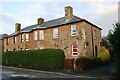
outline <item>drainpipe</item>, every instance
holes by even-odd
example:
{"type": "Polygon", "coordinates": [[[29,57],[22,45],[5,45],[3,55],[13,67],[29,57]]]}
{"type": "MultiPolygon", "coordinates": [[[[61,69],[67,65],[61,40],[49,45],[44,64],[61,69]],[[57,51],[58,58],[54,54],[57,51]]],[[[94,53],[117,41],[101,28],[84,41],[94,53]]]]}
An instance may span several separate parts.
{"type": "Polygon", "coordinates": [[[93,55],[93,59],[94,57],[94,44],[93,33],[93,29],[91,25],[91,31],[92,41],[92,45],[93,55]]]}

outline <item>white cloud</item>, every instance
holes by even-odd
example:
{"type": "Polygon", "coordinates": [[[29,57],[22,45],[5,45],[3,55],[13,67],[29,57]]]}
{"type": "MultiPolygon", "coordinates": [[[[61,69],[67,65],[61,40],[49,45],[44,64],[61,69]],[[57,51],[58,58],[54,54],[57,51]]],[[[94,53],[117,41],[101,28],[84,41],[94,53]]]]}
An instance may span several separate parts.
{"type": "MultiPolygon", "coordinates": [[[[96,24],[102,28],[103,30],[103,34],[106,35],[106,31],[107,33],[108,29],[112,29],[112,27],[111,27],[114,22],[117,18],[117,4],[118,3],[114,2],[111,3],[105,1],[107,0],[97,0],[99,1],[94,0],[90,1],[92,0],[85,0],[88,2],[80,3],[80,2],[76,4],[77,3],[67,3],[63,5],[62,4],[62,3],[47,2],[45,3],[46,2],[41,2],[36,4],[36,2],[34,5],[26,7],[21,10],[19,10],[19,16],[18,14],[14,15],[11,14],[7,12],[2,12],[2,15],[0,12],[0,15],[4,16],[4,19],[11,20],[11,22],[15,22],[9,26],[14,26],[14,25],[17,21],[18,22],[22,24],[22,28],[26,27],[27,26],[32,25],[37,23],[37,18],[41,17],[45,19],[45,21],[58,18],[64,16],[64,7],[67,5],[69,5],[73,7],[74,11],[75,14],[73,15],[76,15],[80,17],[84,18],[89,21],[96,24]]],[[[11,31],[12,34],[14,27],[13,28],[11,31]]],[[[4,27],[8,25],[4,24],[4,27]]],[[[10,32],[9,30],[8,32],[10,32]]]]}
{"type": "Polygon", "coordinates": [[[92,5],[90,4],[87,5],[95,8],[94,9],[94,10],[89,12],[87,15],[84,15],[86,18],[87,19],[91,21],[99,26],[103,29],[102,32],[103,35],[107,35],[107,33],[109,29],[113,29],[112,23],[113,24],[116,20],[117,22],[118,14],[118,8],[117,3],[109,3],[103,2],[105,3],[92,3],[92,5]]]}
{"type": "Polygon", "coordinates": [[[11,21],[16,21],[16,17],[13,15],[9,13],[5,12],[0,12],[0,16],[2,20],[3,19],[11,21]]]}
{"type": "Polygon", "coordinates": [[[43,18],[46,20],[52,19],[63,16],[64,15],[60,15],[63,13],[62,8],[61,6],[61,9],[59,9],[60,7],[59,8],[58,4],[52,3],[39,3],[37,4],[36,4],[32,6],[22,10],[22,13],[30,17],[30,16],[34,16],[36,18],[42,17],[43,18]]]}

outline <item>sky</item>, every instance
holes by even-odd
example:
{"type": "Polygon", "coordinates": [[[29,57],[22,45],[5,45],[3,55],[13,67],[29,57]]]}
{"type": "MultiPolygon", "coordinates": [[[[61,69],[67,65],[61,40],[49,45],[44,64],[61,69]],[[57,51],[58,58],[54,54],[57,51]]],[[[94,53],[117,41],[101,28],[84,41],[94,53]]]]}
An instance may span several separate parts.
{"type": "Polygon", "coordinates": [[[14,32],[15,32],[15,23],[21,23],[22,26],[20,27],[22,28],[35,24],[37,24],[37,19],[41,17],[44,18],[45,21],[47,21],[58,18],[63,17],[64,17],[65,13],[64,11],[64,7],[69,6],[73,7],[73,13],[74,15],[87,20],[88,21],[96,25],[101,28],[102,28],[102,36],[106,36],[109,30],[112,29],[113,29],[113,24],[118,21],[118,0],[70,0],[72,1],[66,0],[55,0],[57,1],[49,0],[40,1],[36,0],[30,0],[32,1],[24,0],[17,1],[11,0],[1,0],[0,5],[0,34],[7,33],[5,34],[10,34],[14,32]]]}

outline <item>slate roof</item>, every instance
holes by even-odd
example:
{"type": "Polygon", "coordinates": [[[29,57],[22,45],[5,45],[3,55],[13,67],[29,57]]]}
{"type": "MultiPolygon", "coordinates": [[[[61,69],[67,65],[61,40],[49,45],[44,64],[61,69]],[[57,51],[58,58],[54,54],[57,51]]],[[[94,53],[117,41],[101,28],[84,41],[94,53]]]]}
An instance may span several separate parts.
{"type": "Polygon", "coordinates": [[[6,34],[1,34],[0,36],[0,40],[2,40],[6,37],[8,37],[8,35],[6,34]]]}
{"type": "MultiPolygon", "coordinates": [[[[26,27],[20,30],[22,31],[18,32],[15,32],[11,34],[10,35],[10,36],[14,36],[24,32],[28,32],[32,31],[36,29],[41,29],[39,30],[44,29],[55,27],[62,25],[63,25],[67,24],[81,21],[85,21],[93,25],[93,24],[84,19],[80,18],[76,16],[72,16],[74,17],[70,20],[68,21],[65,20],[65,17],[63,17],[56,19],[44,22],[43,24],[39,25],[37,24],[26,27]]],[[[96,27],[100,29],[102,29],[98,27],[94,25],[96,27]]]]}

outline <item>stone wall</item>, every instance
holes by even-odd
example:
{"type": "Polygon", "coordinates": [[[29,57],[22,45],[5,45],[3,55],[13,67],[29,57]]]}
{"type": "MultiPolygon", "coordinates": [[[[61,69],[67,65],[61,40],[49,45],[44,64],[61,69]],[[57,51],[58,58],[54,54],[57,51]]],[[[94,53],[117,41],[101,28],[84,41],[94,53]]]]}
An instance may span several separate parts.
{"type": "MultiPolygon", "coordinates": [[[[6,43],[7,39],[6,37],[4,41],[5,47],[4,51],[9,51],[25,49],[38,49],[43,47],[46,48],[54,48],[55,44],[56,45],[61,49],[64,50],[66,57],[67,58],[76,58],[82,56],[93,57],[92,37],[91,30],[93,31],[96,30],[97,32],[97,39],[94,39],[94,43],[97,47],[99,52],[100,46],[99,42],[101,41],[101,30],[100,30],[97,28],[96,28],[85,22],[76,22],[78,23],[73,23],[76,24],[77,28],[77,36],[71,36],[71,26],[72,24],[65,25],[61,26],[58,26],[59,37],[54,39],[53,36],[53,28],[45,29],[44,32],[44,40],[40,40],[39,36],[40,36],[38,33],[38,40],[34,40],[34,31],[27,33],[23,33],[25,34],[29,34],[29,41],[27,41],[21,42],[21,34],[17,35],[17,40],[16,44],[13,43],[14,37],[10,37],[9,40],[8,46],[6,43]],[[76,56],[72,55],[72,44],[77,44],[78,50],[78,55],[76,56]],[[88,45],[85,44],[89,43],[88,44],[88,45]]],[[[34,30],[39,32],[41,30],[34,30]]]]}

